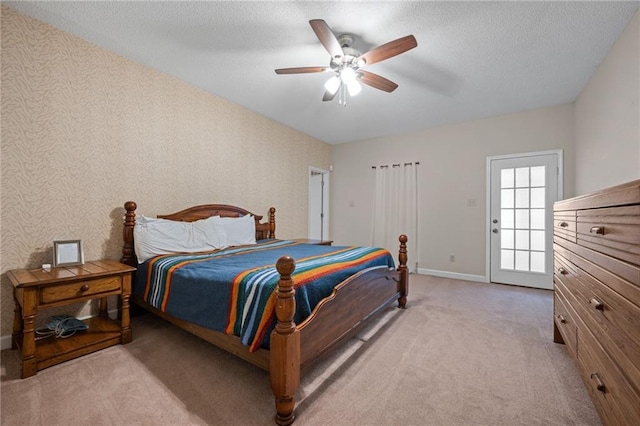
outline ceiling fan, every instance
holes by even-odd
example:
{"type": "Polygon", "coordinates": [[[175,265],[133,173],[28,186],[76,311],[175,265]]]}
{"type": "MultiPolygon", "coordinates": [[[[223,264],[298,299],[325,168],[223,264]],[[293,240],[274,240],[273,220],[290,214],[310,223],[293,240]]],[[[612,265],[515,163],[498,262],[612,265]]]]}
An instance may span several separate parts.
{"type": "Polygon", "coordinates": [[[320,19],[309,20],[312,28],[321,43],[331,56],[329,66],[300,67],[275,69],[276,74],[290,74],[313,73],[331,71],[335,73],[324,85],[325,91],[322,101],[332,101],[338,93],[339,104],[346,106],[346,95],[354,96],[361,91],[361,83],[386,92],[393,92],[399,85],[379,75],[363,70],[363,67],[391,58],[418,46],[414,35],[409,35],[392,41],[374,48],[363,54],[352,47],[354,37],[350,34],[343,34],[336,37],[326,22],[320,19]]]}

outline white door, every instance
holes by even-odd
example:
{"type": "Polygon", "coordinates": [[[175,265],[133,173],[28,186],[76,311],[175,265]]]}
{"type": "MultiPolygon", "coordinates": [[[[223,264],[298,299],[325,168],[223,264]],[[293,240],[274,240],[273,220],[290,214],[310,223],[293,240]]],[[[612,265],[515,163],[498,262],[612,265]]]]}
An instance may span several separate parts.
{"type": "Polygon", "coordinates": [[[313,239],[324,240],[328,240],[328,207],[329,173],[325,170],[311,168],[309,180],[309,203],[308,238],[313,239]]]}
{"type": "Polygon", "coordinates": [[[553,223],[553,204],[562,194],[562,180],[559,166],[562,162],[562,151],[554,151],[513,156],[492,157],[488,159],[490,178],[489,228],[490,252],[490,281],[500,283],[547,289],[553,289],[553,255],[552,251],[553,223]]]}

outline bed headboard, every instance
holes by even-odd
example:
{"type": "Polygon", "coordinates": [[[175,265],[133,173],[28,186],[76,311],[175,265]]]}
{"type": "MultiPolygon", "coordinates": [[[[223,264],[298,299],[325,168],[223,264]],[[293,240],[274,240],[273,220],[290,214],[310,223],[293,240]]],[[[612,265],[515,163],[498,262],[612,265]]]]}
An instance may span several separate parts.
{"type": "MultiPolygon", "coordinates": [[[[261,223],[263,216],[252,213],[242,208],[230,205],[216,204],[208,204],[204,205],[194,206],[175,213],[164,215],[157,215],[158,218],[170,220],[191,222],[213,216],[230,217],[240,217],[249,214],[254,216],[256,227],[256,240],[268,238],[275,238],[275,207],[269,208],[269,222],[261,223]]],[[[137,204],[131,200],[123,204],[126,211],[124,220],[122,257],[120,262],[133,266],[137,266],[137,260],[134,248],[134,243],[133,230],[135,225],[135,221],[137,204]]]]}

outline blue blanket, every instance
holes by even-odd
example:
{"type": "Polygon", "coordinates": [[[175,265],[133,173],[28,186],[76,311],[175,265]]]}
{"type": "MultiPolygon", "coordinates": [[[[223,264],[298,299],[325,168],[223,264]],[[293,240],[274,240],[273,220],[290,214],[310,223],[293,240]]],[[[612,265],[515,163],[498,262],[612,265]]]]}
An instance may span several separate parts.
{"type": "Polygon", "coordinates": [[[252,352],[261,346],[268,347],[269,335],[275,324],[275,292],[279,275],[274,267],[277,259],[286,254],[296,260],[296,269],[292,277],[296,291],[296,312],[294,320],[298,325],[309,316],[319,301],[330,295],[336,285],[362,269],[377,266],[395,267],[393,259],[388,251],[372,247],[338,247],[304,244],[286,240],[262,240],[255,245],[235,247],[204,254],[176,255],[164,255],[155,257],[139,266],[134,287],[134,294],[161,311],[186,321],[222,332],[239,336],[243,344],[249,345],[252,352]]]}

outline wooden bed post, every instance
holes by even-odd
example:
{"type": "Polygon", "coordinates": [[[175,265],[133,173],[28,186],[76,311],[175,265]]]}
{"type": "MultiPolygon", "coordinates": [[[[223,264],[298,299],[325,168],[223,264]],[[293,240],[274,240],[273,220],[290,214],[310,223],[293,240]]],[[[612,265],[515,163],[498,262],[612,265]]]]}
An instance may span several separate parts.
{"type": "Polygon", "coordinates": [[[272,206],[269,210],[269,231],[268,238],[275,238],[275,213],[276,209],[272,206]]]}
{"type": "Polygon", "coordinates": [[[299,385],[300,375],[300,338],[299,333],[293,320],[295,311],[295,292],[291,275],[295,269],[295,261],[289,256],[283,256],[276,262],[276,268],[280,276],[276,292],[276,310],[277,323],[271,335],[270,346],[270,375],[272,391],[275,397],[276,413],[276,424],[281,425],[290,425],[294,420],[295,394],[299,385]]]}
{"type": "Polygon", "coordinates": [[[127,201],[124,205],[126,212],[124,220],[123,237],[124,242],[123,245],[121,262],[131,266],[137,266],[137,260],[134,249],[134,237],[133,232],[135,224],[135,211],[137,207],[136,203],[132,201],[127,201]]]}
{"type": "Polygon", "coordinates": [[[400,280],[398,283],[398,290],[400,294],[398,300],[398,304],[400,308],[406,308],[406,305],[408,293],[408,279],[407,256],[407,249],[406,244],[408,240],[406,235],[402,234],[399,238],[400,245],[399,248],[399,265],[397,269],[400,273],[400,280]]]}

